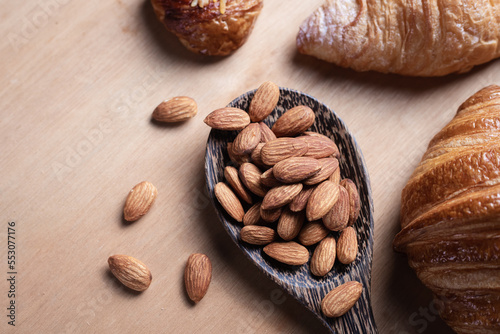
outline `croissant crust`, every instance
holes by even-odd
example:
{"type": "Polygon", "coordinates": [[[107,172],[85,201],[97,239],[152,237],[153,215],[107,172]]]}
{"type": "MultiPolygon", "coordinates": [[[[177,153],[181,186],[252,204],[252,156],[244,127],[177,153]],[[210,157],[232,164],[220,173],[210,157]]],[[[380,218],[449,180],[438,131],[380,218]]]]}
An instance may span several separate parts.
{"type": "Polygon", "coordinates": [[[461,1],[447,0],[328,0],[302,23],[296,40],[299,52],[359,71],[375,71],[414,76],[440,76],[455,72],[466,72],[476,65],[482,64],[500,56],[498,41],[500,36],[500,0],[465,0],[461,1]]]}
{"type": "Polygon", "coordinates": [[[407,254],[409,264],[423,283],[433,291],[442,318],[458,333],[500,333],[500,86],[489,86],[476,93],[460,106],[456,115],[431,141],[427,151],[402,192],[401,221],[402,230],[395,236],[394,249],[407,254]]]}
{"type": "Polygon", "coordinates": [[[194,0],[151,0],[157,17],[169,31],[175,34],[184,46],[193,52],[208,55],[226,56],[232,53],[244,44],[253,28],[254,23],[263,6],[263,0],[232,0],[210,1],[202,7],[190,5],[194,0]],[[224,2],[225,8],[221,8],[224,2]]]}

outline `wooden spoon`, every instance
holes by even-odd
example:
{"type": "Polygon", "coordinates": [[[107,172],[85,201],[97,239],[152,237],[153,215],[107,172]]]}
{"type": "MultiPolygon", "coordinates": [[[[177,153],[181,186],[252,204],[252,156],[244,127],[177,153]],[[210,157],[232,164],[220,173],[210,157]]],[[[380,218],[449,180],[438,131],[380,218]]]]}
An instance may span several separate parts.
{"type": "MultiPolygon", "coordinates": [[[[332,333],[378,333],[371,308],[370,294],[371,290],[371,270],[373,247],[373,206],[369,178],[362,154],[354,138],[349,132],[343,122],[328,107],[309,95],[286,88],[280,88],[280,99],[272,114],[264,122],[270,127],[282,113],[297,105],[306,105],[315,111],[316,118],[311,130],[328,136],[338,145],[341,155],[339,159],[342,178],[351,178],[358,187],[361,201],[361,209],[360,216],[354,224],[358,238],[358,255],[355,261],[348,265],[343,265],[337,260],[331,272],[321,279],[310,274],[309,263],[299,267],[285,265],[275,261],[264,254],[261,247],[252,246],[241,241],[239,237],[242,226],[229,216],[215,198],[214,187],[219,182],[224,181],[224,167],[231,163],[227,153],[227,143],[233,141],[237,132],[211,130],[207,143],[205,161],[205,170],[208,192],[224,227],[236,244],[247,256],[257,266],[269,277],[316,315],[332,333]],[[328,318],[321,313],[321,302],[324,296],[335,287],[353,279],[363,284],[362,296],[350,311],[338,318],[328,318]]],[[[228,106],[247,110],[255,90],[246,93],[232,101],[228,106]]],[[[332,232],[337,239],[339,233],[332,232]]],[[[312,254],[314,246],[308,248],[312,254]]]]}

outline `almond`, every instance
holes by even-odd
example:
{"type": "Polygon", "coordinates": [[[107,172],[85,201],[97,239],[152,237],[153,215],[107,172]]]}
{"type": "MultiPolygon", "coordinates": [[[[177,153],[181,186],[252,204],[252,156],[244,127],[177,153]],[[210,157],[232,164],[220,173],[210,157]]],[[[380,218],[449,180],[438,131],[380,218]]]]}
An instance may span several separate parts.
{"type": "Polygon", "coordinates": [[[228,214],[238,222],[242,222],[243,217],[244,215],[244,211],[240,201],[231,189],[223,182],[218,182],[214,188],[214,192],[217,199],[222,206],[228,214]]]}
{"type": "Polygon", "coordinates": [[[185,96],[178,96],[164,101],[157,106],[153,112],[152,116],[154,120],[161,122],[165,122],[169,123],[185,121],[193,117],[197,114],[197,106],[196,102],[192,98],[185,96]]]}
{"type": "Polygon", "coordinates": [[[252,196],[250,192],[244,186],[239,178],[239,173],[237,168],[231,166],[227,166],[224,170],[224,175],[226,180],[239,197],[247,203],[252,204],[252,196]]]}
{"type": "Polygon", "coordinates": [[[272,140],[276,139],[276,135],[272,131],[264,122],[259,122],[261,133],[261,142],[266,143],[272,140]]]}
{"type": "Polygon", "coordinates": [[[144,181],[134,186],[127,196],[123,211],[125,220],[131,222],[135,221],[147,213],[154,202],[157,196],[157,189],[151,182],[144,181]]]}
{"type": "Polygon", "coordinates": [[[314,123],[315,117],[314,113],[311,108],[303,105],[299,105],[290,109],[280,116],[274,124],[272,130],[276,135],[278,137],[284,137],[286,136],[291,137],[301,133],[308,129],[314,123]]]}
{"type": "Polygon", "coordinates": [[[276,232],[271,228],[263,226],[252,225],[248,225],[243,227],[240,232],[240,236],[241,240],[247,243],[254,245],[266,245],[272,242],[276,239],[276,232]]]}
{"type": "Polygon", "coordinates": [[[195,253],[190,255],[187,261],[184,273],[184,279],[186,291],[189,297],[193,302],[197,303],[205,296],[210,284],[212,276],[212,265],[210,259],[205,254],[195,253]]]}
{"type": "Polygon", "coordinates": [[[338,186],[338,199],[332,208],[323,218],[323,222],[325,226],[329,229],[333,231],[339,231],[346,227],[348,223],[349,217],[350,208],[349,203],[349,196],[347,191],[343,186],[338,186]]]}
{"type": "Polygon", "coordinates": [[[287,242],[274,242],[264,247],[263,251],[269,256],[274,259],[282,263],[290,265],[303,265],[308,261],[309,257],[309,252],[304,246],[292,241],[287,242]]]}
{"type": "Polygon", "coordinates": [[[325,228],[321,221],[313,221],[315,222],[310,222],[304,225],[300,232],[299,231],[298,240],[301,244],[305,246],[309,246],[317,243],[324,239],[329,233],[329,230],[325,228]]]}
{"type": "Polygon", "coordinates": [[[231,161],[234,165],[239,166],[244,163],[249,161],[250,163],[251,159],[250,155],[246,154],[244,154],[240,155],[235,153],[233,149],[233,143],[228,141],[227,148],[228,155],[231,161]]]}
{"type": "Polygon", "coordinates": [[[249,108],[249,115],[252,122],[258,122],[266,118],[273,111],[277,104],[280,96],[280,91],[278,86],[272,82],[268,81],[263,83],[256,91],[251,101],[249,108]]]}
{"type": "Polygon", "coordinates": [[[301,212],[292,212],[289,208],[285,208],[280,216],[279,221],[277,227],[277,233],[283,240],[288,241],[293,239],[297,236],[301,229],[305,219],[305,215],[303,211],[301,212]]]}
{"type": "Polygon", "coordinates": [[[310,265],[310,270],[313,275],[322,277],[329,273],[333,266],[335,261],[336,255],[336,242],[334,237],[328,236],[319,243],[315,249],[311,258],[310,265]]]}
{"type": "Polygon", "coordinates": [[[340,172],[340,168],[336,168],[329,178],[329,180],[336,184],[340,184],[341,177],[340,172]]]}
{"type": "Polygon", "coordinates": [[[308,178],[303,181],[304,185],[312,185],[317,184],[329,178],[333,173],[333,172],[339,168],[339,161],[335,158],[323,158],[318,160],[321,166],[320,170],[315,174],[308,178]]]}
{"type": "Polygon", "coordinates": [[[258,167],[251,163],[243,163],[239,169],[239,176],[243,184],[253,193],[263,198],[266,195],[267,191],[266,187],[261,183],[261,177],[262,173],[258,167]]]}
{"type": "MultiPolygon", "coordinates": [[[[339,157],[339,150],[337,146],[331,139],[326,136],[319,134],[315,135],[304,135],[297,138],[304,141],[308,144],[308,152],[304,156],[308,157],[312,157],[317,159],[332,156],[339,157]]],[[[312,132],[308,132],[309,134],[312,132]]]]}
{"type": "Polygon", "coordinates": [[[357,258],[358,246],[357,238],[355,230],[351,227],[346,227],[348,228],[343,229],[338,239],[337,246],[337,257],[340,262],[344,264],[348,264],[353,262],[357,258]]]}
{"type": "Polygon", "coordinates": [[[300,193],[293,199],[289,206],[290,210],[294,212],[298,212],[304,210],[306,207],[309,198],[315,188],[316,187],[310,187],[304,186],[300,193]]]}
{"type": "Polygon", "coordinates": [[[261,178],[261,183],[270,188],[282,185],[282,183],[278,181],[275,177],[273,172],[273,168],[271,168],[262,173],[261,178]]]}
{"type": "Polygon", "coordinates": [[[357,301],[360,297],[362,292],[362,284],[356,281],[349,281],[335,288],[328,293],[323,299],[321,305],[321,309],[324,315],[328,317],[339,317],[343,315],[352,308],[357,301]]]}
{"type": "Polygon", "coordinates": [[[265,144],[262,148],[261,152],[261,156],[263,163],[267,165],[272,166],[282,160],[292,157],[298,157],[303,155],[307,152],[308,148],[306,143],[296,138],[290,138],[286,137],[284,138],[279,138],[270,141],[265,144]]]}
{"type": "Polygon", "coordinates": [[[359,215],[360,211],[360,199],[358,191],[356,186],[354,182],[350,179],[343,179],[339,184],[344,187],[347,191],[349,195],[349,203],[350,207],[349,216],[349,221],[348,225],[353,225],[357,219],[359,215]]]}
{"type": "Polygon", "coordinates": [[[276,179],[281,182],[286,183],[296,183],[301,181],[317,173],[321,169],[321,165],[319,161],[315,159],[311,158],[303,157],[292,157],[281,161],[277,163],[273,166],[273,173],[276,179]]]}
{"type": "Polygon", "coordinates": [[[230,131],[235,130],[241,130],[250,124],[250,118],[247,112],[238,108],[228,107],[224,107],[216,110],[212,112],[205,118],[204,122],[212,128],[220,130],[226,130],[230,131]]]}
{"type": "Polygon", "coordinates": [[[261,142],[253,149],[250,155],[251,161],[252,163],[261,168],[266,168],[267,166],[262,162],[261,155],[261,151],[262,147],[266,144],[261,142]]]}
{"type": "Polygon", "coordinates": [[[271,209],[266,210],[262,208],[262,205],[260,208],[260,215],[262,219],[266,222],[270,223],[275,221],[279,219],[282,213],[282,207],[271,209]]]}
{"type": "Polygon", "coordinates": [[[150,271],[144,263],[130,256],[122,255],[113,255],[108,258],[108,265],[113,275],[123,284],[129,288],[136,291],[145,291],[150,285],[152,280],[152,276],[150,271]]]}
{"type": "Polygon", "coordinates": [[[237,136],[233,142],[233,152],[237,154],[237,155],[250,154],[255,147],[260,143],[261,134],[260,133],[260,128],[259,124],[255,123],[251,123],[240,132],[237,136]]]}
{"type": "Polygon", "coordinates": [[[260,210],[261,202],[258,202],[248,209],[243,218],[243,224],[246,225],[255,225],[259,224],[262,220],[260,213],[260,210]]]}
{"type": "Polygon", "coordinates": [[[266,194],[262,202],[261,208],[265,210],[278,208],[283,206],[291,202],[296,195],[302,190],[303,185],[299,183],[297,184],[292,184],[275,187],[269,190],[266,194]]]}
{"type": "Polygon", "coordinates": [[[309,221],[314,221],[323,218],[331,209],[337,201],[339,196],[339,186],[330,181],[324,181],[316,187],[310,196],[307,203],[306,212],[306,216],[309,221]]]}

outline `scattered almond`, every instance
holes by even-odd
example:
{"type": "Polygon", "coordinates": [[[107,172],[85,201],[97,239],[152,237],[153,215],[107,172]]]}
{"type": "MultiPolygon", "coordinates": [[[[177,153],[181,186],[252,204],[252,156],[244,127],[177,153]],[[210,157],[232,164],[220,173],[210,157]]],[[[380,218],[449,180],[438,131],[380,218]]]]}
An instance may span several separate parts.
{"type": "Polygon", "coordinates": [[[232,190],[223,182],[218,182],[214,188],[215,195],[217,199],[222,206],[228,214],[238,222],[242,222],[244,214],[244,210],[239,200],[232,190]]]}
{"type": "Polygon", "coordinates": [[[108,265],[113,275],[123,284],[129,288],[136,291],[145,291],[150,285],[152,280],[152,276],[150,271],[144,263],[130,256],[122,255],[113,255],[108,258],[108,265]]]}
{"type": "Polygon", "coordinates": [[[180,122],[185,121],[193,117],[197,114],[197,106],[196,102],[192,98],[185,96],[178,96],[164,101],[157,106],[153,112],[152,116],[156,121],[169,123],[180,122]]]}
{"type": "Polygon", "coordinates": [[[215,129],[232,131],[233,130],[241,130],[250,124],[250,118],[247,112],[238,108],[225,107],[216,110],[212,112],[205,118],[204,122],[209,126],[215,129]]]}
{"type": "Polygon", "coordinates": [[[309,128],[314,123],[315,117],[314,113],[312,109],[304,105],[300,105],[290,109],[280,116],[271,129],[275,133],[277,137],[283,137],[287,136],[289,137],[297,135],[303,132],[309,128]]]}
{"type": "Polygon", "coordinates": [[[285,183],[296,183],[308,178],[312,176],[317,173],[321,168],[321,164],[317,159],[304,157],[292,157],[281,161],[277,163],[273,166],[273,174],[278,181],[285,183]]]}
{"type": "Polygon", "coordinates": [[[205,296],[210,284],[212,276],[212,265],[210,259],[205,254],[195,253],[190,255],[187,261],[184,273],[184,279],[186,291],[189,297],[193,302],[197,303],[205,296]]]}
{"type": "Polygon", "coordinates": [[[336,242],[334,236],[328,236],[322,240],[315,249],[311,258],[310,267],[311,272],[313,275],[322,277],[329,273],[333,266],[335,261],[336,255],[336,242]]]}
{"type": "Polygon", "coordinates": [[[269,256],[274,259],[280,262],[290,265],[300,265],[304,264],[308,261],[309,257],[309,252],[304,246],[292,241],[287,242],[274,242],[264,247],[263,251],[269,256]]]}
{"type": "Polygon", "coordinates": [[[344,264],[348,264],[353,262],[357,258],[358,246],[357,238],[355,230],[351,227],[346,227],[348,228],[343,229],[338,239],[337,246],[337,257],[340,262],[344,264]]]}
{"type": "Polygon", "coordinates": [[[325,238],[329,234],[329,230],[325,228],[321,221],[313,221],[315,222],[310,222],[304,225],[300,232],[299,231],[298,240],[302,245],[306,246],[310,246],[315,244],[319,242],[325,238]]]}
{"type": "Polygon", "coordinates": [[[328,293],[323,299],[321,305],[321,309],[324,315],[328,317],[339,317],[343,315],[352,308],[357,301],[360,297],[362,292],[362,284],[356,281],[349,281],[335,288],[328,293]]]}
{"type": "Polygon", "coordinates": [[[337,201],[339,196],[339,186],[330,181],[324,181],[316,187],[310,196],[307,203],[306,210],[306,214],[307,220],[312,221],[320,219],[324,217],[331,209],[337,201]]]}
{"type": "Polygon", "coordinates": [[[264,226],[253,225],[249,225],[243,227],[240,232],[240,236],[241,240],[247,243],[255,245],[266,245],[272,242],[276,239],[276,233],[274,229],[264,226]]]}
{"type": "Polygon", "coordinates": [[[127,221],[132,222],[137,220],[148,212],[150,208],[154,202],[157,196],[157,189],[151,182],[143,181],[132,188],[127,197],[124,207],[124,219],[127,221]]]}
{"type": "Polygon", "coordinates": [[[336,202],[333,206],[331,210],[323,217],[323,222],[325,226],[329,229],[333,231],[339,231],[346,227],[348,223],[349,217],[350,208],[349,203],[349,196],[347,191],[343,186],[338,186],[338,198],[336,202]]]}
{"type": "Polygon", "coordinates": [[[279,99],[280,95],[279,87],[272,82],[268,81],[263,83],[257,90],[254,95],[250,103],[249,110],[249,115],[252,122],[258,122],[266,118],[273,111],[277,104],[279,99]]]}
{"type": "Polygon", "coordinates": [[[296,184],[290,184],[278,186],[270,189],[266,194],[262,202],[261,208],[266,210],[273,209],[284,206],[292,201],[294,197],[298,195],[302,189],[303,185],[300,183],[296,184]]]}

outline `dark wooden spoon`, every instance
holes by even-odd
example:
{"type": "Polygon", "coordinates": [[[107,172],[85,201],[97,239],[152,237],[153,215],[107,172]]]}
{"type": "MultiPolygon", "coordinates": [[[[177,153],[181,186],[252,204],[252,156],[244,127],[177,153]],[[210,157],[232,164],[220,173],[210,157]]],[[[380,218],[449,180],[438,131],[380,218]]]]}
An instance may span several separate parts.
{"type": "MultiPolygon", "coordinates": [[[[239,237],[242,226],[229,216],[215,198],[214,187],[219,182],[224,181],[224,167],[231,163],[227,153],[227,143],[233,141],[238,132],[211,130],[207,143],[205,161],[206,182],[212,202],[225,229],[236,244],[247,256],[257,266],[269,277],[316,315],[332,333],[378,333],[371,308],[370,294],[371,290],[371,270],[373,247],[373,206],[369,178],[362,154],[354,138],[349,132],[343,122],[328,107],[309,95],[288,88],[280,88],[280,98],[277,106],[269,117],[264,122],[270,127],[282,113],[298,105],[306,105],[315,111],[316,121],[310,129],[330,137],[338,145],[341,155],[339,159],[342,178],[350,178],[358,186],[361,202],[361,213],[353,227],[356,229],[358,238],[358,255],[355,261],[348,265],[342,265],[337,260],[332,271],[321,279],[310,274],[309,263],[299,267],[285,265],[275,261],[262,252],[262,247],[251,246],[241,241],[239,237]],[[363,284],[362,296],[350,311],[338,318],[326,318],[321,311],[321,301],[328,292],[341,284],[354,279],[363,284]]],[[[232,101],[228,106],[247,110],[255,90],[246,93],[232,101]]],[[[312,254],[314,246],[308,248],[312,254]]],[[[337,233],[331,232],[337,237],[337,233]]]]}

